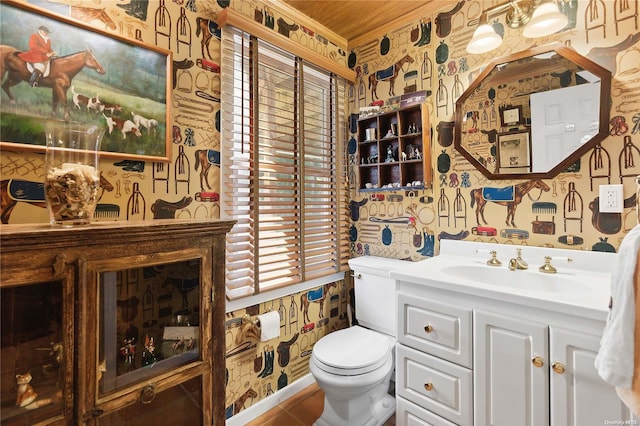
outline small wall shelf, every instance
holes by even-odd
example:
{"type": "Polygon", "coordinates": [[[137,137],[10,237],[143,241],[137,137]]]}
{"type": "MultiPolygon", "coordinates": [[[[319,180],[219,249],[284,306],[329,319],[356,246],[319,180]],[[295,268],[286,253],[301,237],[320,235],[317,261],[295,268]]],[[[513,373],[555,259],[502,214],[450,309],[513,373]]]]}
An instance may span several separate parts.
{"type": "Polygon", "coordinates": [[[430,133],[427,108],[425,104],[417,104],[394,111],[360,119],[358,123],[358,149],[359,191],[364,192],[423,189],[431,186],[432,182],[430,143],[430,133]]]}

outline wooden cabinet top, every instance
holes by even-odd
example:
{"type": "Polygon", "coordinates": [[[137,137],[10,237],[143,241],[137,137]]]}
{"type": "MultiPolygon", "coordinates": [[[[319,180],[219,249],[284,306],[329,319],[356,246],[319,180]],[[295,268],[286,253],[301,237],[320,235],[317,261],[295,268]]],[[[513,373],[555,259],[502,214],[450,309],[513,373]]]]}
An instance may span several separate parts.
{"type": "Polygon", "coordinates": [[[84,226],[67,227],[54,226],[47,224],[26,224],[4,225],[0,226],[0,250],[4,253],[14,251],[31,250],[41,247],[45,249],[59,248],[70,246],[111,245],[115,243],[124,242],[131,244],[139,241],[150,242],[171,238],[190,236],[204,236],[208,234],[216,234],[227,233],[236,221],[205,219],[168,219],[164,220],[106,222],[98,222],[84,226]]]}

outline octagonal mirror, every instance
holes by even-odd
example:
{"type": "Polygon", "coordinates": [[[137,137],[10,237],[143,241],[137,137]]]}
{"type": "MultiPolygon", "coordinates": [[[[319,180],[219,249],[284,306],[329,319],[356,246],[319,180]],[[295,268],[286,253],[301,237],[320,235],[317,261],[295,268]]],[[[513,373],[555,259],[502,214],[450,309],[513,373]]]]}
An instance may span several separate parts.
{"type": "Polygon", "coordinates": [[[576,161],[590,149],[607,136],[610,108],[611,72],[573,50],[558,43],[533,48],[497,59],[489,63],[456,102],[455,130],[454,143],[457,150],[489,179],[537,178],[551,178],[563,171],[577,169],[576,161]]]}

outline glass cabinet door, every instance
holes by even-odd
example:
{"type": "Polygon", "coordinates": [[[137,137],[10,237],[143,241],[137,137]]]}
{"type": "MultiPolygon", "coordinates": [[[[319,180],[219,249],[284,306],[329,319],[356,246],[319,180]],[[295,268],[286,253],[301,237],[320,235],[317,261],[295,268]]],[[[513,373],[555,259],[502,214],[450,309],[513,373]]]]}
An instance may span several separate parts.
{"type": "Polygon", "coordinates": [[[72,416],[72,371],[73,335],[72,331],[73,307],[73,275],[69,273],[66,277],[49,281],[35,282],[10,283],[6,278],[11,276],[10,271],[5,270],[0,288],[0,368],[1,372],[0,391],[0,424],[5,425],[19,425],[63,423],[72,416]]]}
{"type": "Polygon", "coordinates": [[[208,384],[211,370],[208,363],[209,355],[211,268],[207,249],[194,249],[179,252],[104,261],[88,262],[87,267],[90,285],[86,294],[89,305],[93,304],[97,318],[93,320],[90,307],[87,313],[88,329],[96,330],[95,336],[87,335],[88,351],[95,347],[96,354],[87,358],[95,360],[95,380],[89,379],[94,415],[100,416],[99,423],[121,416],[128,419],[155,419],[162,424],[167,417],[166,409],[172,404],[158,401],[167,398],[193,405],[196,400],[196,413],[202,413],[202,386],[196,393],[186,388],[193,388],[195,383],[204,383],[200,376],[205,375],[208,384]],[[109,413],[111,406],[117,406],[120,413],[109,413]]]}

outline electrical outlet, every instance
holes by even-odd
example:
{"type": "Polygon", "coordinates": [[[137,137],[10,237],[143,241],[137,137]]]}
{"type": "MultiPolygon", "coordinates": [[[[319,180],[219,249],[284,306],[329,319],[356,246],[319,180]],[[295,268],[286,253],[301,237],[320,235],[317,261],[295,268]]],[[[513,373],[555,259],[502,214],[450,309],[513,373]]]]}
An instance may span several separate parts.
{"type": "Polygon", "coordinates": [[[599,185],[599,207],[600,213],[622,213],[624,200],[623,197],[623,184],[616,184],[612,185],[599,185]]]}

